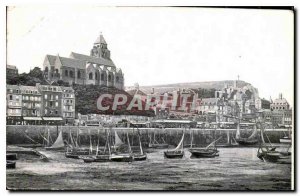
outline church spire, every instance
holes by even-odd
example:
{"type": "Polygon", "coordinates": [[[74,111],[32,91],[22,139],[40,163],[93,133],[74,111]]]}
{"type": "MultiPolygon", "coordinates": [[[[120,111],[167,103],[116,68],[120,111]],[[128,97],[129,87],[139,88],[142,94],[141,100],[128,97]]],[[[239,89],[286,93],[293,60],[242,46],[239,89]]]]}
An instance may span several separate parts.
{"type": "Polygon", "coordinates": [[[105,44],[106,45],[107,44],[103,36],[102,32],[100,32],[100,35],[99,35],[94,43],[95,44],[105,44]]]}

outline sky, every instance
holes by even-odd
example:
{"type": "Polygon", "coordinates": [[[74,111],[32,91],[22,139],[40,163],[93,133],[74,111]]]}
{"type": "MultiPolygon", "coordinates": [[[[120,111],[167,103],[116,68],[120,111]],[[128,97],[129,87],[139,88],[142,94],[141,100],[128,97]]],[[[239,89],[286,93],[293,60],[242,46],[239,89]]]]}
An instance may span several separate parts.
{"type": "Polygon", "coordinates": [[[125,86],[131,86],[138,82],[140,86],[189,82],[228,80],[234,80],[239,76],[240,80],[248,82],[258,89],[261,98],[274,99],[281,93],[293,106],[294,94],[294,16],[292,11],[284,10],[192,8],[156,7],[107,7],[85,6],[27,6],[9,7],[7,13],[7,64],[16,65],[20,73],[27,72],[35,66],[42,67],[43,61],[46,54],[58,55],[68,57],[71,52],[75,52],[89,55],[90,51],[98,35],[102,32],[111,52],[111,57],[117,67],[121,68],[125,76],[125,86]]]}

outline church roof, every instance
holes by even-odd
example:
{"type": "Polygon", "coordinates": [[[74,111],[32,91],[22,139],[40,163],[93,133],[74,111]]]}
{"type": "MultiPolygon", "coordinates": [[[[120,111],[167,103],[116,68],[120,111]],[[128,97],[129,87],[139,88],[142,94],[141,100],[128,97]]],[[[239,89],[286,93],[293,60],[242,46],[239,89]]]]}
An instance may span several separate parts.
{"type": "Polygon", "coordinates": [[[56,56],[47,54],[46,57],[48,60],[50,64],[50,65],[54,65],[56,58],[56,56]]]}
{"type": "Polygon", "coordinates": [[[86,61],[97,64],[108,66],[115,67],[114,63],[113,62],[113,61],[107,59],[101,58],[97,58],[90,56],[77,53],[73,52],[71,52],[70,57],[76,59],[81,60],[86,62],[86,61]]]}
{"type": "Polygon", "coordinates": [[[102,43],[103,44],[107,44],[102,34],[102,32],[97,38],[95,42],[94,43],[94,44],[98,44],[102,43]]]}
{"type": "Polygon", "coordinates": [[[72,67],[73,69],[73,67],[81,69],[85,69],[85,61],[80,60],[76,59],[69,58],[57,56],[57,57],[60,61],[63,66],[72,67]]]}

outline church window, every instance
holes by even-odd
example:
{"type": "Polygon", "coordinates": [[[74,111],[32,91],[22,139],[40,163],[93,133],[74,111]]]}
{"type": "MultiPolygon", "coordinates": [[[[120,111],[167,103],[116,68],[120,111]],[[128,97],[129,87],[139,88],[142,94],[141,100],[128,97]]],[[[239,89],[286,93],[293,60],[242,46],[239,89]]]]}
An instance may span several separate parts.
{"type": "Polygon", "coordinates": [[[73,77],[73,71],[70,71],[69,73],[70,77],[73,77]]]}
{"type": "Polygon", "coordinates": [[[93,78],[93,73],[89,73],[89,79],[92,80],[93,78]]]}
{"type": "Polygon", "coordinates": [[[48,72],[48,67],[46,67],[45,70],[45,72],[48,72]]]}
{"type": "Polygon", "coordinates": [[[68,76],[68,70],[65,70],[65,76],[68,76]]]}
{"type": "Polygon", "coordinates": [[[81,78],[81,74],[79,70],[77,73],[77,77],[80,78],[81,78]]]}
{"type": "Polygon", "coordinates": [[[111,82],[111,75],[108,76],[108,81],[111,82]]]}
{"type": "Polygon", "coordinates": [[[104,81],[104,74],[102,72],[101,77],[101,81],[104,81]]]}
{"type": "Polygon", "coordinates": [[[116,78],[116,82],[119,82],[119,77],[117,76],[116,78]]]}
{"type": "Polygon", "coordinates": [[[98,75],[96,71],[95,74],[95,79],[98,80],[98,75]]]}

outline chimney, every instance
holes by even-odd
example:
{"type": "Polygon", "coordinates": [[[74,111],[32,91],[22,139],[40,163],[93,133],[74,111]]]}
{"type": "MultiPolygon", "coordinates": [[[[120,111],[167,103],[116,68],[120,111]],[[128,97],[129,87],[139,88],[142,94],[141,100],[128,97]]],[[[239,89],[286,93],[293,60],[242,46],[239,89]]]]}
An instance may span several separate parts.
{"type": "Polygon", "coordinates": [[[152,88],[152,94],[154,94],[154,88],[152,88]]]}
{"type": "Polygon", "coordinates": [[[279,94],[279,99],[282,99],[282,93],[279,94]]]}

